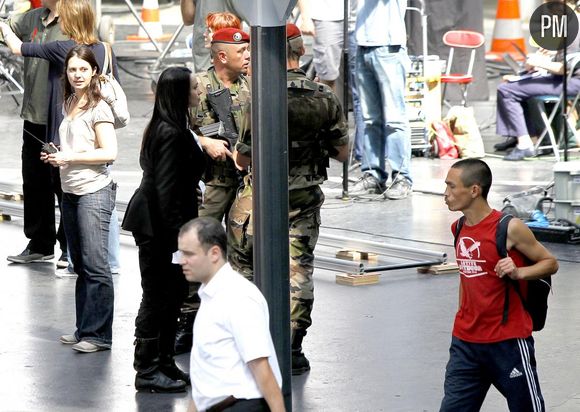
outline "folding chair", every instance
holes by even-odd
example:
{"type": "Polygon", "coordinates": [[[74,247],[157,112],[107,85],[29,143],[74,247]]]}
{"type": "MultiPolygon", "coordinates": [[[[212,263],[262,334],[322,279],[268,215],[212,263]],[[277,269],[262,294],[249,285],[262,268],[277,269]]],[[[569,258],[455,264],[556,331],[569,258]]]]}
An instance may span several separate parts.
{"type": "Polygon", "coordinates": [[[472,73],[475,57],[476,49],[483,45],[485,40],[483,34],[474,31],[460,30],[452,30],[445,33],[443,37],[444,44],[450,47],[449,57],[447,63],[445,74],[441,76],[441,83],[443,84],[442,103],[451,106],[445,99],[446,88],[447,84],[456,84],[460,85],[462,94],[462,105],[466,106],[467,101],[466,98],[468,85],[473,81],[472,73]],[[455,49],[462,49],[471,50],[469,64],[466,73],[451,73],[455,49]]]}
{"type": "MultiPolygon", "coordinates": [[[[530,99],[532,103],[536,104],[540,112],[540,115],[544,124],[544,130],[538,139],[535,145],[535,152],[538,153],[543,149],[551,149],[555,157],[556,161],[560,161],[560,152],[557,140],[552,126],[552,122],[560,111],[564,95],[563,90],[560,95],[549,95],[535,96],[530,99]],[[554,105],[548,117],[547,113],[547,104],[552,104],[554,105]],[[543,141],[546,134],[548,134],[550,143],[545,145],[543,141]]],[[[569,71],[567,74],[567,80],[570,81],[573,76],[577,66],[580,62],[580,56],[576,56],[571,61],[569,71]]],[[[568,130],[572,131],[576,140],[579,141],[580,134],[576,131],[576,126],[567,113],[565,117],[568,126],[568,130]]],[[[576,107],[580,94],[575,95],[568,95],[567,99],[571,104],[572,108],[576,107]]]]}

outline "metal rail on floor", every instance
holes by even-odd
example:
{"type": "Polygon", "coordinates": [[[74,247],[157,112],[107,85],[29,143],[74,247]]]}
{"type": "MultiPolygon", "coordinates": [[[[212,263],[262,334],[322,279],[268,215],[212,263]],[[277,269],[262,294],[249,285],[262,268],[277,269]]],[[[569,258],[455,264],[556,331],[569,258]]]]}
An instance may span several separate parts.
{"type": "MultiPolygon", "coordinates": [[[[317,244],[318,248],[313,266],[320,269],[352,274],[359,274],[382,272],[392,270],[411,268],[441,264],[447,262],[447,254],[443,252],[415,248],[373,241],[320,233],[317,244]],[[374,253],[379,257],[378,262],[360,261],[353,261],[336,258],[333,254],[338,250],[349,250],[374,253]],[[393,262],[389,260],[393,258],[397,260],[393,262]],[[328,248],[334,252],[328,252],[328,248]]],[[[23,204],[21,200],[21,186],[7,183],[0,182],[0,192],[5,198],[0,200],[0,214],[14,217],[23,217],[23,204]]],[[[116,206],[121,223],[127,206],[126,201],[117,201],[116,206]]],[[[128,231],[120,230],[123,235],[131,235],[128,231]]],[[[59,216],[58,207],[54,212],[59,216]]]]}

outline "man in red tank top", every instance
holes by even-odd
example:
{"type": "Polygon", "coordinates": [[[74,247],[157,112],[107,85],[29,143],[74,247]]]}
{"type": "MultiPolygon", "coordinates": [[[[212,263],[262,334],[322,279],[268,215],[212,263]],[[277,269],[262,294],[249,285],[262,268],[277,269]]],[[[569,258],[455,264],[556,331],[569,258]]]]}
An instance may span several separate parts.
{"type": "MultiPolygon", "coordinates": [[[[531,318],[523,306],[521,299],[513,287],[508,288],[510,305],[507,317],[503,322],[503,316],[506,288],[506,277],[520,281],[522,293],[526,293],[526,280],[541,278],[554,274],[559,268],[555,257],[541,245],[527,226],[519,219],[512,219],[509,223],[507,235],[508,258],[500,258],[496,245],[496,227],[502,213],[491,208],[487,201],[492,179],[491,170],[485,162],[477,159],[465,159],[453,164],[446,178],[445,202],[450,211],[461,211],[465,217],[465,222],[458,235],[456,246],[456,256],[460,272],[459,307],[455,320],[450,351],[450,359],[447,365],[441,411],[479,411],[488,390],[492,384],[505,396],[510,411],[544,411],[545,407],[537,376],[531,318]]],[[[452,228],[453,234],[458,222],[454,222],[452,228]]]]}

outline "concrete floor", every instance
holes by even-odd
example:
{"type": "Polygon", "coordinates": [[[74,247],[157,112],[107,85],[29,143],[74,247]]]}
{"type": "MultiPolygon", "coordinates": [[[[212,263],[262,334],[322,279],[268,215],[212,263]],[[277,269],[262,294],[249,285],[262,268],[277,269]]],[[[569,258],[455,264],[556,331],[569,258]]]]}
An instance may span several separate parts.
{"type": "MultiPolygon", "coordinates": [[[[439,407],[453,319],[457,305],[457,275],[434,276],[418,274],[414,268],[383,273],[379,284],[354,288],[335,284],[335,273],[319,270],[315,272],[316,297],[313,320],[304,348],[313,368],[310,374],[292,378],[293,410],[301,411],[436,411],[439,407]]],[[[76,353],[58,342],[59,335],[72,332],[74,325],[74,279],[55,278],[53,262],[25,266],[9,264],[2,256],[20,252],[26,245],[20,220],[0,223],[0,315],[2,326],[0,352],[0,411],[185,411],[190,395],[137,394],[133,386],[133,324],[141,294],[136,247],[130,237],[122,236],[121,275],[114,277],[116,296],[112,351],[86,355],[76,353]]],[[[452,253],[449,225],[459,215],[450,213],[443,203],[444,177],[452,161],[414,157],[412,164],[416,192],[410,198],[399,201],[344,202],[335,198],[340,194],[340,170],[334,162],[324,190],[327,198],[322,214],[323,232],[452,253]]],[[[578,245],[546,244],[560,260],[560,271],[554,279],[548,322],[545,330],[536,335],[536,349],[541,385],[548,411],[571,412],[580,411],[580,302],[578,298],[580,251],[578,245]]],[[[118,199],[127,201],[139,182],[141,173],[137,161],[142,132],[150,115],[152,100],[149,81],[132,78],[122,72],[123,84],[129,98],[133,118],[130,127],[119,131],[120,156],[112,169],[119,184],[118,199]]],[[[543,159],[510,164],[490,155],[486,158],[494,173],[495,181],[490,198],[492,205],[500,209],[504,195],[552,180],[553,161],[543,159]]],[[[4,98],[0,102],[0,124],[3,146],[0,156],[0,181],[20,183],[21,122],[12,101],[4,98]]],[[[491,102],[474,103],[479,125],[493,121],[495,105],[491,102]]],[[[492,412],[506,410],[505,401],[492,388],[482,410],[492,412]]],[[[491,154],[491,146],[499,140],[492,127],[483,131],[485,146],[491,154]]],[[[126,62],[127,69],[142,73],[143,65],[126,62]]],[[[188,368],[189,356],[181,355],[177,363],[188,368]]]]}

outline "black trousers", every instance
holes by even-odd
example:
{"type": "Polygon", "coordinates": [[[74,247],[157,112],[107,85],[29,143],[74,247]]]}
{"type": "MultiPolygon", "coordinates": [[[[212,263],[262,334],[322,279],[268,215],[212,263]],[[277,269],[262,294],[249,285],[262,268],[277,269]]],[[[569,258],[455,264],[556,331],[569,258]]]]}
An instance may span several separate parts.
{"type": "Polygon", "coordinates": [[[167,242],[163,242],[164,236],[157,236],[153,238],[134,235],[139,251],[139,260],[141,275],[142,298],[135,324],[135,337],[143,339],[160,338],[160,351],[166,352],[170,351],[173,355],[173,348],[180,307],[188,291],[188,284],[179,265],[172,264],[172,251],[166,246],[167,242]]]}
{"type": "Polygon", "coordinates": [[[540,388],[537,372],[533,336],[525,339],[513,339],[492,343],[469,343],[452,336],[450,351],[450,358],[446,368],[444,387],[444,397],[441,405],[440,412],[456,412],[479,411],[491,384],[506,398],[508,407],[511,412],[545,412],[545,404],[540,388]]]}
{"type": "Polygon", "coordinates": [[[57,232],[55,226],[55,194],[57,197],[60,209],[62,194],[59,169],[44,163],[40,160],[41,143],[34,138],[31,134],[46,142],[46,126],[24,121],[22,156],[22,167],[24,206],[24,234],[29,240],[28,248],[37,253],[54,254],[54,247],[58,238],[62,252],[68,250],[61,217],[57,232]]]}

